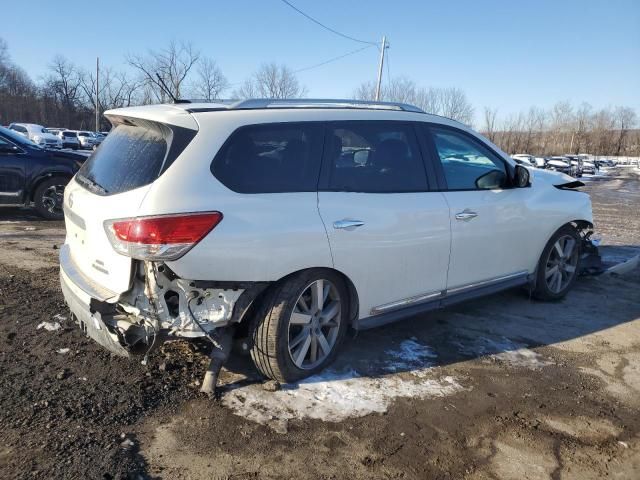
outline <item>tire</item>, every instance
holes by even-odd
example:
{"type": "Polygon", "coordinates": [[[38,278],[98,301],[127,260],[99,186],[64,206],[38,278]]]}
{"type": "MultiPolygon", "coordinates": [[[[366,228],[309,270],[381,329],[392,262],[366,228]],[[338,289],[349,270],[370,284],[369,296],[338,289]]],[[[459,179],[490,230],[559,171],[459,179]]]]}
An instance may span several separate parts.
{"type": "Polygon", "coordinates": [[[317,373],[333,362],[345,335],[349,316],[348,293],[344,281],[337,273],[323,269],[311,269],[294,275],[275,285],[267,294],[261,309],[257,313],[251,335],[252,339],[251,357],[256,367],[264,376],[282,383],[294,382],[317,373]],[[325,312],[325,317],[317,313],[315,298],[319,298],[318,282],[321,282],[323,299],[321,312],[325,312]],[[315,361],[313,354],[315,345],[315,361]]]}
{"type": "Polygon", "coordinates": [[[564,297],[573,286],[577,278],[580,267],[581,245],[582,239],[574,227],[566,225],[554,233],[546,245],[539,260],[536,272],[536,284],[532,293],[535,298],[542,300],[558,300],[564,297]],[[570,253],[567,255],[568,248],[571,247],[570,253]],[[573,245],[570,244],[573,239],[573,245]]]}
{"type": "Polygon", "coordinates": [[[40,184],[36,189],[34,195],[34,203],[37,213],[45,219],[54,220],[60,220],[64,218],[62,206],[64,189],[69,180],[67,177],[51,177],[40,184]]]}

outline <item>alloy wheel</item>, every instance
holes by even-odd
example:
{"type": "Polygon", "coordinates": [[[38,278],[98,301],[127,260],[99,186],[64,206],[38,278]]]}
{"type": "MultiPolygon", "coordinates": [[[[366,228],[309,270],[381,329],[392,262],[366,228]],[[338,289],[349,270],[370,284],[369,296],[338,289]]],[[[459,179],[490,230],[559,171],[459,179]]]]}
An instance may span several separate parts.
{"type": "Polygon", "coordinates": [[[42,197],[42,204],[45,209],[50,213],[56,215],[62,213],[63,198],[65,185],[52,185],[43,192],[42,197]]]}
{"type": "Polygon", "coordinates": [[[545,279],[547,286],[552,293],[561,293],[569,284],[575,275],[579,256],[579,251],[576,239],[570,235],[563,235],[557,239],[550,251],[547,259],[545,271],[545,279]]]}
{"type": "Polygon", "coordinates": [[[291,358],[296,367],[306,370],[314,368],[319,365],[328,357],[335,347],[340,329],[341,315],[341,299],[337,288],[332,282],[322,279],[318,279],[306,287],[297,299],[289,319],[288,334],[288,350],[291,358]]]}

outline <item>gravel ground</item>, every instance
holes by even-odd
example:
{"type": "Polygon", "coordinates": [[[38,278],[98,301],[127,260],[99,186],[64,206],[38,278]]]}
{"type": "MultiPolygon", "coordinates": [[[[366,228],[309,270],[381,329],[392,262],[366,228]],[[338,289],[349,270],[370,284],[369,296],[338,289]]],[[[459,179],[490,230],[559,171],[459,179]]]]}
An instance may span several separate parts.
{"type": "MultiPolygon", "coordinates": [[[[197,386],[206,365],[206,345],[172,341],[145,365],[111,356],[83,337],[69,319],[58,287],[56,257],[64,236],[63,223],[40,221],[25,209],[0,208],[0,404],[0,478],[102,478],[208,479],[213,478],[394,478],[541,479],[640,478],[640,270],[621,277],[582,278],[564,302],[536,303],[517,289],[362,334],[348,341],[332,369],[306,382],[272,393],[255,375],[247,357],[235,356],[223,374],[224,390],[221,401],[211,401],[198,395],[197,386]],[[44,322],[59,329],[37,328],[44,322]]],[[[586,189],[592,196],[597,227],[607,259],[617,262],[640,252],[640,176],[636,170],[619,168],[605,176],[588,178],[586,189]]]]}

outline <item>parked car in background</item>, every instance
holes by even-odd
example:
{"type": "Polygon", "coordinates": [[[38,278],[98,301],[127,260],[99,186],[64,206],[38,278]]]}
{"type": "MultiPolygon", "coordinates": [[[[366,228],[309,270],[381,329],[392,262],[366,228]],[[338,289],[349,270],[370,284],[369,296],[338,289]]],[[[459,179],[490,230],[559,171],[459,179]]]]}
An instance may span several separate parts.
{"type": "Polygon", "coordinates": [[[567,159],[571,163],[572,171],[571,175],[576,178],[581,178],[583,173],[582,166],[583,160],[580,156],[576,155],[564,155],[563,157],[567,159]]]}
{"type": "Polygon", "coordinates": [[[38,213],[46,219],[63,219],[62,207],[63,191],[66,185],[85,160],[84,156],[68,152],[50,150],[39,146],[13,130],[0,127],[0,205],[33,205],[38,213]]]}
{"type": "Polygon", "coordinates": [[[106,137],[105,135],[104,135],[100,132],[92,132],[92,133],[94,140],[94,145],[93,147],[94,149],[102,143],[106,137]]]}
{"type": "Polygon", "coordinates": [[[71,148],[76,150],[80,147],[80,143],[78,139],[77,132],[69,130],[61,130],[58,135],[62,142],[63,148],[71,148]]]}
{"type": "Polygon", "coordinates": [[[546,169],[554,171],[558,171],[567,175],[571,175],[572,169],[570,161],[564,157],[560,156],[555,156],[546,159],[546,169]]]}
{"type": "Polygon", "coordinates": [[[582,163],[582,172],[585,174],[595,174],[597,170],[596,164],[590,161],[586,160],[585,159],[582,163]]]}
{"type": "Polygon", "coordinates": [[[87,149],[92,149],[95,144],[95,140],[93,136],[92,132],[86,131],[77,131],[77,136],[79,143],[80,148],[87,149]]]}
{"type": "Polygon", "coordinates": [[[405,104],[306,99],[302,100],[249,100],[231,104],[180,104],[125,108],[104,112],[115,128],[65,189],[66,240],[60,251],[62,291],[74,317],[88,335],[110,351],[123,356],[146,353],[169,337],[210,337],[215,339],[210,379],[228,355],[234,335],[265,376],[285,383],[312,375],[332,363],[348,328],[367,329],[507,288],[528,285],[535,298],[554,300],[564,297],[574,284],[580,267],[582,244],[593,222],[589,195],[571,189],[572,179],[559,173],[521,167],[492,143],[460,123],[405,104]]]}
{"type": "Polygon", "coordinates": [[[535,161],[535,157],[533,155],[525,154],[514,154],[516,155],[512,155],[512,158],[518,162],[523,164],[527,166],[531,166],[533,167],[537,166],[535,161]]]}
{"type": "Polygon", "coordinates": [[[59,138],[47,131],[43,126],[35,124],[25,123],[11,123],[8,128],[15,131],[19,134],[27,138],[36,144],[42,147],[55,148],[62,148],[62,143],[59,138]]]}
{"type": "Polygon", "coordinates": [[[546,159],[543,157],[534,157],[534,161],[537,168],[546,168],[546,159]]]}

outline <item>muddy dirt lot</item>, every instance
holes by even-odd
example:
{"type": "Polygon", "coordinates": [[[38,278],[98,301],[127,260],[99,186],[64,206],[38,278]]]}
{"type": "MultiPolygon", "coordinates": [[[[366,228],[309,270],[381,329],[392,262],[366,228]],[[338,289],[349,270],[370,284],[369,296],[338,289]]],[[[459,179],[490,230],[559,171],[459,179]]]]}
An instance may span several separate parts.
{"type": "MultiPolygon", "coordinates": [[[[532,301],[518,289],[365,333],[347,342],[337,363],[328,372],[275,392],[266,391],[246,357],[235,355],[221,379],[225,385],[219,402],[200,397],[196,388],[206,365],[206,344],[168,343],[145,365],[111,356],[83,337],[69,319],[58,287],[56,259],[64,234],[63,223],[40,221],[26,210],[0,208],[0,478],[83,479],[151,478],[174,479],[248,478],[349,479],[391,478],[540,479],[640,479],[640,269],[621,277],[582,278],[565,301],[548,304],[532,301]]],[[[592,195],[597,226],[608,259],[619,261],[640,252],[640,172],[619,168],[607,176],[590,179],[586,188],[592,195]]]]}

